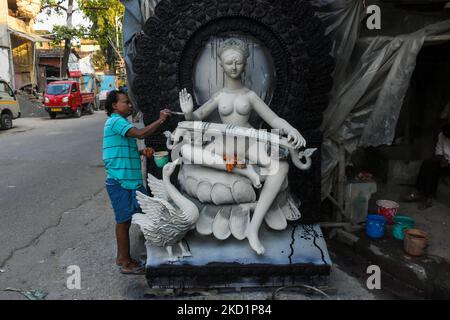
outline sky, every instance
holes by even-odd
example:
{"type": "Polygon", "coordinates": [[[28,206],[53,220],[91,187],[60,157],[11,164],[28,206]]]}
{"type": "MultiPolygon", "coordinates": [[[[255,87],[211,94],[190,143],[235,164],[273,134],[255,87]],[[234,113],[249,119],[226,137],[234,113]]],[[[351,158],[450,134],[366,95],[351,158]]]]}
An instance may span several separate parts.
{"type": "MultiPolygon", "coordinates": [[[[34,25],[34,30],[47,30],[51,31],[54,25],[66,25],[66,14],[58,15],[54,13],[50,16],[46,15],[44,11],[37,16],[36,21],[34,25]]],[[[88,26],[90,21],[86,19],[80,11],[73,12],[72,21],[73,26],[81,25],[88,26]]],[[[74,8],[78,8],[77,4],[78,0],[74,0],[74,8]]],[[[65,1],[64,5],[67,6],[67,1],[65,1]]]]}

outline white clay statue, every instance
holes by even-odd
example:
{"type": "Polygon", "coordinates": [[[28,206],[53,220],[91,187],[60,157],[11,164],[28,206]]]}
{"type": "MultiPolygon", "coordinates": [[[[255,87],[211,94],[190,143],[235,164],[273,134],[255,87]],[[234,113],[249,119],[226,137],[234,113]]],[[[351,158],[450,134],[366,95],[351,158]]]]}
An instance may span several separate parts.
{"type": "MultiPolygon", "coordinates": [[[[230,38],[223,42],[218,52],[218,57],[225,74],[225,83],[224,88],[217,92],[204,104],[194,111],[192,97],[184,88],[179,95],[181,108],[187,121],[201,121],[209,116],[213,111],[218,110],[222,123],[246,128],[250,128],[249,120],[252,110],[273,129],[278,129],[282,135],[287,136],[287,141],[293,151],[305,146],[306,142],[297,129],[273,112],[257,94],[243,85],[241,77],[245,69],[249,51],[247,44],[237,38],[230,38]]],[[[195,164],[202,165],[210,163],[207,167],[238,174],[249,178],[255,187],[261,187],[261,182],[264,182],[249,225],[246,231],[246,236],[252,249],[258,254],[264,254],[265,249],[258,236],[261,224],[286,179],[289,168],[287,161],[273,158],[268,155],[265,148],[265,142],[251,142],[245,150],[245,154],[234,154],[234,148],[216,146],[214,153],[200,144],[184,144],[180,150],[184,161],[195,164]],[[256,172],[253,166],[257,166],[272,174],[261,178],[256,172]],[[249,161],[252,165],[240,166],[235,163],[249,161]],[[221,163],[225,157],[227,164],[221,163]]],[[[311,149],[303,155],[310,155],[311,149]]]]}
{"type": "Polygon", "coordinates": [[[148,177],[148,183],[153,193],[154,197],[149,197],[137,191],[137,199],[144,213],[145,214],[135,213],[132,218],[132,222],[139,225],[147,241],[153,245],[158,246],[165,247],[168,253],[168,261],[175,261],[179,258],[173,255],[172,246],[176,244],[181,248],[182,257],[192,256],[190,252],[184,248],[182,241],[188,231],[195,227],[195,223],[199,217],[199,212],[197,206],[180,193],[170,182],[170,177],[179,161],[176,161],[166,164],[163,169],[163,182],[149,174],[148,177]]]}

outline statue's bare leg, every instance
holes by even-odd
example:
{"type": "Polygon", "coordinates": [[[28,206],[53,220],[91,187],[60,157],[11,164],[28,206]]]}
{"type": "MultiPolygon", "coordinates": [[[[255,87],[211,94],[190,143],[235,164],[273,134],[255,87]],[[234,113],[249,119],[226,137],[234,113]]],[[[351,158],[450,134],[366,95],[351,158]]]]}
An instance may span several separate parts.
{"type": "MultiPolygon", "coordinates": [[[[223,171],[227,171],[226,163],[223,158],[223,155],[215,153],[209,150],[206,150],[199,146],[193,146],[186,144],[182,146],[181,151],[182,156],[185,160],[186,163],[196,164],[209,167],[223,171]]],[[[258,188],[261,186],[260,178],[254,169],[248,166],[245,168],[233,168],[232,172],[233,172],[246,177],[251,180],[253,185],[258,188]]]]}
{"type": "Polygon", "coordinates": [[[178,245],[182,252],[182,257],[188,257],[193,255],[186,249],[185,248],[181,240],[179,243],[178,241],[178,245]]]}
{"type": "Polygon", "coordinates": [[[280,161],[269,158],[265,150],[255,150],[255,145],[249,149],[249,158],[253,161],[257,160],[261,163],[269,163],[270,168],[268,168],[271,173],[266,179],[255,209],[247,232],[247,236],[250,246],[259,254],[264,254],[265,250],[259,239],[259,230],[263,220],[277,195],[288,173],[289,166],[286,161],[280,161]]]}

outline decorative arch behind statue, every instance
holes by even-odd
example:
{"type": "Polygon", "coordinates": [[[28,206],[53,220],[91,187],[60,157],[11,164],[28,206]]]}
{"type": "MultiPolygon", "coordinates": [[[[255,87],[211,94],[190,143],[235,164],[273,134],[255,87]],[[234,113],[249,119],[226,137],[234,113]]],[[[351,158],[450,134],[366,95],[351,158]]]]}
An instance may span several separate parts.
{"type": "MultiPolygon", "coordinates": [[[[161,109],[168,105],[180,112],[178,92],[183,88],[187,88],[189,92],[193,92],[193,72],[198,55],[212,36],[225,36],[229,34],[239,34],[257,39],[272,55],[276,76],[270,108],[297,128],[307,140],[309,148],[316,147],[320,149],[322,138],[321,133],[318,129],[322,121],[322,113],[328,105],[328,94],[332,86],[332,73],[334,66],[334,61],[330,55],[331,42],[324,34],[324,27],[319,19],[314,16],[314,10],[308,2],[289,0],[270,1],[264,0],[195,0],[191,1],[179,0],[163,0],[155,7],[155,16],[148,19],[142,33],[136,39],[137,55],[133,62],[133,70],[137,75],[133,84],[133,89],[139,108],[144,114],[144,122],[147,124],[157,119],[161,109]]],[[[313,223],[319,221],[320,211],[320,191],[321,179],[320,152],[316,152],[312,159],[313,165],[309,171],[301,171],[291,166],[289,177],[290,189],[302,199],[300,223],[313,223]]],[[[184,119],[173,117],[171,121],[163,127],[157,135],[147,140],[147,144],[160,149],[164,148],[166,139],[161,133],[166,130],[174,130],[177,122],[184,119]]]]}

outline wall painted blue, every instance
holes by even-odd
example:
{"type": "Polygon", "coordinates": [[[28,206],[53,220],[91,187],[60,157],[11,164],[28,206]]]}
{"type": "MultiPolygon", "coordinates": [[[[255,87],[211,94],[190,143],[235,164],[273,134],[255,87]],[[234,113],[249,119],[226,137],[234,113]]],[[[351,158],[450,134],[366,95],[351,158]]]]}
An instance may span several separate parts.
{"type": "Polygon", "coordinates": [[[100,78],[102,78],[101,85],[101,91],[109,91],[115,89],[115,76],[113,75],[105,75],[100,78]]]}

